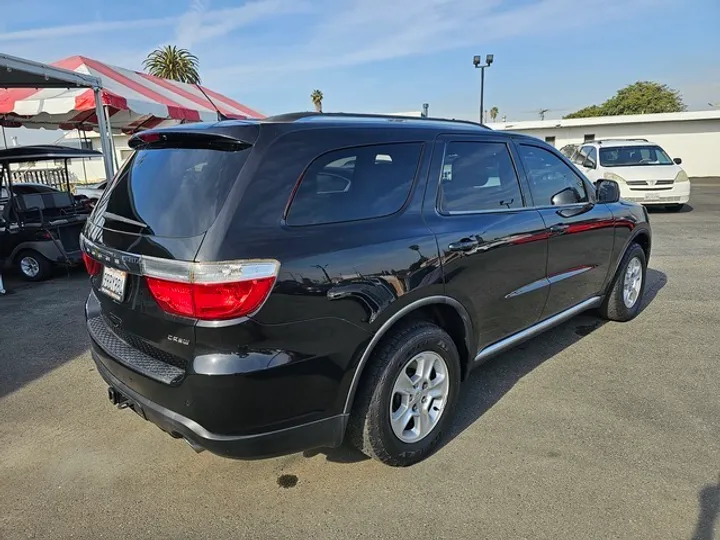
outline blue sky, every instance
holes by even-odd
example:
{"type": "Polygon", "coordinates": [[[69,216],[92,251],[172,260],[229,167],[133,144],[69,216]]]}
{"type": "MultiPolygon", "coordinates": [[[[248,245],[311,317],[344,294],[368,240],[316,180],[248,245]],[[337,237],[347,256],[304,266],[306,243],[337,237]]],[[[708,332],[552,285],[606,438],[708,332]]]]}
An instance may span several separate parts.
{"type": "Polygon", "coordinates": [[[427,101],[432,115],[477,119],[480,75],[472,66],[472,54],[495,54],[495,63],[486,72],[486,108],[495,106],[511,120],[536,118],[538,108],[549,108],[548,118],[557,117],[589,104],[601,102],[621,87],[638,80],[656,80],[681,90],[690,109],[708,108],[708,102],[720,102],[720,0],[295,0],[144,0],[139,2],[27,0],[1,0],[0,51],[41,61],[51,61],[78,54],[137,70],[146,54],[159,45],[174,44],[191,49],[199,58],[203,83],[267,114],[311,109],[309,94],[315,87],[324,91],[326,111],[396,112],[417,110],[427,101]]]}

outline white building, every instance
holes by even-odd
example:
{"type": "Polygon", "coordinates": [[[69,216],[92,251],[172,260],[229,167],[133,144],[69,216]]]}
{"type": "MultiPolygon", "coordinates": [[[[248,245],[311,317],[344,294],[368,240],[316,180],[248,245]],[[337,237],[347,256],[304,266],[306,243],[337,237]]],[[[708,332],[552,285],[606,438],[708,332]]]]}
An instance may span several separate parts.
{"type": "Polygon", "coordinates": [[[673,158],[683,158],[682,166],[690,177],[720,176],[720,159],[716,153],[720,151],[720,110],[688,112],[600,117],[535,121],[503,122],[487,124],[492,129],[513,131],[537,137],[553,145],[559,149],[568,144],[579,144],[590,139],[615,138],[644,138],[661,146],[673,158]]]}
{"type": "MultiPolygon", "coordinates": [[[[105,179],[105,174],[102,157],[71,160],[68,167],[70,173],[71,181],[76,181],[83,184],[86,178],[88,183],[94,183],[105,179]]],[[[78,135],[78,131],[69,131],[56,144],[80,147],[101,151],[100,138],[98,132],[85,132],[78,135]]],[[[117,171],[132,152],[128,145],[130,136],[116,133],[113,137],[113,144],[115,155],[115,170],[117,171]]]]}

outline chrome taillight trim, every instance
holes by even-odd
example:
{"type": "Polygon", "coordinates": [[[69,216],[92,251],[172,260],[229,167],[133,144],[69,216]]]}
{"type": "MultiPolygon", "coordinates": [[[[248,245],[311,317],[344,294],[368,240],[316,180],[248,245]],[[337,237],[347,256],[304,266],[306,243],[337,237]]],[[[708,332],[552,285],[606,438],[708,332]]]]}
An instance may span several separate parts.
{"type": "Polygon", "coordinates": [[[97,260],[118,267],[131,273],[153,278],[186,283],[207,284],[230,283],[277,277],[280,269],[280,262],[273,259],[249,259],[212,262],[199,262],[159,258],[150,256],[130,253],[97,245],[81,234],[80,239],[81,249],[97,260]]]}

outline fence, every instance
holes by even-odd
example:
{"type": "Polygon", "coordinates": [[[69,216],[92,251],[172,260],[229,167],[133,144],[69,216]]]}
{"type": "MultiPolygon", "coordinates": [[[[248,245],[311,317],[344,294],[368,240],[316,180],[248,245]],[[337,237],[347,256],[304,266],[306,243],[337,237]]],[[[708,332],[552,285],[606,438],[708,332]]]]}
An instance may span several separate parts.
{"type": "Polygon", "coordinates": [[[11,171],[12,181],[17,182],[37,183],[64,190],[66,183],[66,170],[63,168],[54,168],[52,169],[42,169],[20,170],[11,171]]]}

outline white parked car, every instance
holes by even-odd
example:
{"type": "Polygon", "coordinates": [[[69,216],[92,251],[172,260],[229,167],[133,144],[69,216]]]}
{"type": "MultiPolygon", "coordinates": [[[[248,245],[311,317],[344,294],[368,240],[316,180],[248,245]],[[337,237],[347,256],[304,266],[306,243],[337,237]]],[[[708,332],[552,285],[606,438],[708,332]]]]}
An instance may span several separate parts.
{"type": "Polygon", "coordinates": [[[638,202],[644,205],[662,205],[673,211],[678,211],[689,201],[691,186],[687,175],[681,167],[681,158],[671,159],[661,147],[645,139],[605,139],[586,142],[579,146],[570,159],[594,182],[603,179],[614,180],[619,184],[622,198],[631,201],[638,202]]]}

